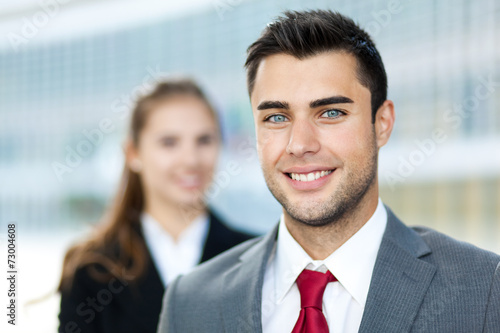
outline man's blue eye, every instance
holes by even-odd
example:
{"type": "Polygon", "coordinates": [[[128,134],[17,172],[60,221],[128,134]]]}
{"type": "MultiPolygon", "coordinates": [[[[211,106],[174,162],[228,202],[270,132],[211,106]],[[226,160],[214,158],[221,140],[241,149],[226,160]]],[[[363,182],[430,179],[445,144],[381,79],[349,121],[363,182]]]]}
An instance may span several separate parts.
{"type": "Polygon", "coordinates": [[[282,122],[286,121],[286,117],[282,115],[274,115],[268,118],[271,122],[282,122]]]}
{"type": "Polygon", "coordinates": [[[335,118],[340,116],[341,114],[342,113],[338,110],[329,110],[325,112],[324,112],[322,116],[324,117],[331,118],[335,118]]]}

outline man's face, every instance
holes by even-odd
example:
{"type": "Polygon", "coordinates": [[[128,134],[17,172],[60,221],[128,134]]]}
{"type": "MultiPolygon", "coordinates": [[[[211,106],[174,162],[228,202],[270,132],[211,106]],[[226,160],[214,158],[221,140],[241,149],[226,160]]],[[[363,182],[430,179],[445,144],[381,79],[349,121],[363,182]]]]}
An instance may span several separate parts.
{"type": "Polygon", "coordinates": [[[339,219],[348,211],[357,207],[358,203],[368,195],[377,198],[377,156],[380,143],[371,117],[371,92],[359,82],[356,73],[356,59],[351,55],[341,52],[326,52],[301,60],[289,55],[279,54],[266,57],[259,66],[251,99],[256,130],[259,155],[266,183],[287,214],[296,220],[309,225],[325,225],[339,219]]]}

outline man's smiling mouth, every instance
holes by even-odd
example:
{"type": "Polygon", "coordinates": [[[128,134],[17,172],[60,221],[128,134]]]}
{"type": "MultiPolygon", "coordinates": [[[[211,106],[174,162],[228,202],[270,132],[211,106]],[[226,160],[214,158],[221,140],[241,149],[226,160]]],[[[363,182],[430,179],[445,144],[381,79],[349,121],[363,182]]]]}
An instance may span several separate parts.
{"type": "Polygon", "coordinates": [[[294,180],[304,182],[308,182],[316,180],[320,178],[328,175],[334,171],[334,169],[330,170],[322,171],[308,172],[310,173],[287,173],[288,177],[289,177],[294,180]]]}

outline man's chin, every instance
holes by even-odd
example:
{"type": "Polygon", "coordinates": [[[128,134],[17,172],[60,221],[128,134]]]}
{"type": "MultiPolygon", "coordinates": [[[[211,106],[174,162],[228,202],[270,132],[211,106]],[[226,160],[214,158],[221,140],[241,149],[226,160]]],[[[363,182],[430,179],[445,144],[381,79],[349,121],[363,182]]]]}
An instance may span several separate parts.
{"type": "Polygon", "coordinates": [[[332,220],[327,218],[326,219],[321,217],[312,217],[290,216],[294,219],[293,220],[303,225],[313,227],[322,227],[333,223],[336,222],[332,220]]]}
{"type": "Polygon", "coordinates": [[[335,222],[336,216],[335,212],[325,211],[325,209],[318,208],[318,204],[313,206],[304,206],[300,207],[296,206],[287,208],[285,208],[286,213],[294,220],[300,223],[308,226],[317,227],[328,225],[335,222]]]}

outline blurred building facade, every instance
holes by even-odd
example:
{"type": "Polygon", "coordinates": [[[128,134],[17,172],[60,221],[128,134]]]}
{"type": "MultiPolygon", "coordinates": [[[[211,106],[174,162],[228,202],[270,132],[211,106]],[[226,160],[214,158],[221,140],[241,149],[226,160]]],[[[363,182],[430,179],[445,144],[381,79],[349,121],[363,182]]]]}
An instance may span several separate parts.
{"type": "Polygon", "coordinates": [[[492,0],[466,1],[439,0],[363,1],[234,1],[214,0],[204,8],[175,18],[158,19],[80,35],[74,38],[55,38],[42,43],[28,42],[0,49],[0,218],[4,223],[15,221],[34,232],[77,227],[98,220],[113,193],[122,167],[121,145],[125,137],[128,115],[135,97],[165,77],[186,74],[200,80],[222,115],[225,141],[225,149],[214,184],[208,196],[217,210],[244,229],[264,232],[277,222],[281,210],[265,186],[255,150],[253,123],[243,68],[247,46],[258,37],[262,28],[284,9],[329,8],[351,16],[372,34],[385,62],[389,78],[389,98],[395,101],[397,115],[396,126],[389,144],[382,149],[380,160],[380,179],[383,199],[407,224],[424,224],[495,251],[500,251],[500,46],[500,2],[492,0]],[[239,163],[241,173],[227,178],[224,167],[228,161],[239,163]]]}

